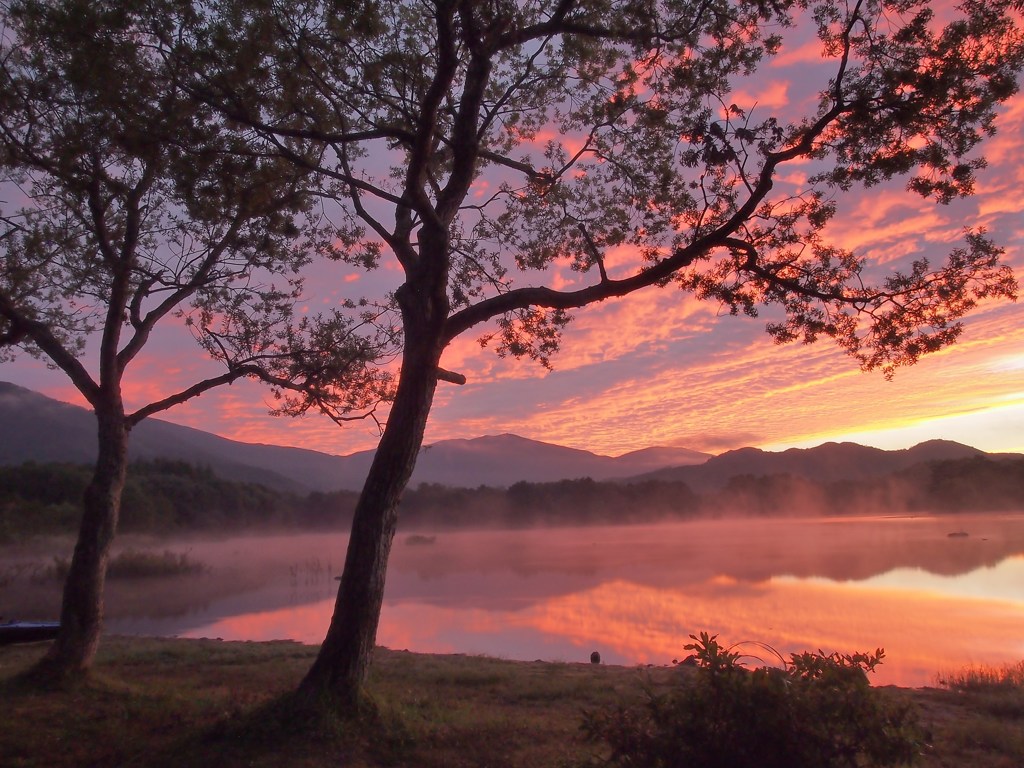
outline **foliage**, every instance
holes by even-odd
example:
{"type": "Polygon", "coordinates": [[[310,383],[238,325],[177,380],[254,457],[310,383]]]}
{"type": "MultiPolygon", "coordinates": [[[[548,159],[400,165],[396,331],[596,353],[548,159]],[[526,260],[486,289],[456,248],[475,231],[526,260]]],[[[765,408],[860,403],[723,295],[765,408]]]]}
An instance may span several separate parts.
{"type": "MultiPolygon", "coordinates": [[[[59,695],[18,684],[16,677],[45,651],[38,643],[3,648],[0,684],[5,716],[0,718],[0,752],[8,765],[38,768],[128,765],[150,768],[253,766],[257,768],[320,768],[326,765],[437,768],[563,768],[581,759],[593,747],[573,737],[581,708],[609,707],[624,696],[640,696],[643,682],[666,688],[676,685],[677,669],[658,667],[644,671],[611,665],[526,663],[469,655],[428,655],[378,648],[368,688],[381,716],[345,724],[289,718],[276,704],[293,688],[316,653],[315,647],[288,642],[252,642],[112,637],[100,651],[97,673],[73,695],[59,695]]],[[[1022,764],[1024,737],[1017,724],[972,712],[959,695],[931,687],[900,692],[928,707],[934,747],[921,759],[922,768],[1014,768],[1022,764]]]]}
{"type": "Polygon", "coordinates": [[[294,320],[292,311],[303,284],[298,270],[316,256],[332,256],[335,228],[325,223],[315,204],[319,196],[308,172],[265,151],[181,86],[179,70],[155,51],[161,32],[183,23],[194,13],[177,3],[149,0],[47,3],[17,0],[0,7],[0,181],[10,193],[0,206],[0,362],[23,350],[61,369],[94,407],[115,388],[159,324],[185,324],[211,356],[225,365],[227,372],[166,392],[131,415],[131,423],[241,377],[263,378],[280,390],[302,385],[315,403],[330,400],[338,412],[370,407],[386,394],[390,375],[365,364],[382,352],[365,333],[366,319],[329,316],[294,320]],[[99,363],[92,373],[84,363],[88,335],[99,337],[99,363]],[[351,387],[340,399],[329,391],[345,382],[351,387]]]}
{"type": "MultiPolygon", "coordinates": [[[[316,494],[302,497],[273,490],[257,484],[229,481],[215,476],[211,470],[176,461],[156,459],[129,464],[122,505],[122,529],[134,532],[166,532],[182,530],[234,530],[273,526],[300,527],[336,527],[349,523],[354,500],[354,493],[316,494]]],[[[0,538],[16,538],[34,534],[73,532],[81,515],[81,498],[89,481],[90,471],[85,465],[62,464],[38,464],[30,462],[16,467],[0,467],[0,538]]]]}
{"type": "Polygon", "coordinates": [[[391,374],[379,365],[388,359],[392,338],[386,310],[373,311],[364,302],[355,316],[335,312],[294,318],[303,287],[299,271],[316,256],[330,258],[347,233],[325,221],[317,204],[323,197],[307,167],[289,161],[189,91],[177,63],[159,50],[167,35],[175,37],[203,15],[202,6],[170,0],[13,0],[0,4],[0,182],[5,198],[0,204],[0,363],[26,352],[62,371],[90,405],[97,419],[98,453],[93,476],[82,497],[83,514],[65,588],[60,630],[47,664],[78,675],[91,664],[101,635],[103,572],[119,520],[131,429],[144,419],[243,377],[268,382],[276,396],[294,390],[338,419],[366,417],[391,393],[391,374]],[[224,371],[197,374],[187,383],[166,375],[147,401],[128,411],[123,393],[127,373],[160,328],[184,326],[224,371]]]}
{"type": "Polygon", "coordinates": [[[998,105],[1013,95],[1024,60],[1024,40],[1014,0],[969,0],[937,14],[929,0],[593,0],[366,2],[234,0],[195,7],[152,35],[159,56],[180,71],[187,91],[232,124],[246,126],[254,147],[316,174],[338,226],[337,257],[358,273],[390,262],[377,281],[357,281],[353,288],[400,312],[401,368],[392,407],[355,516],[336,614],[304,693],[313,701],[330,685],[354,701],[369,665],[399,500],[413,471],[439,381],[465,383],[465,377],[441,368],[442,353],[456,338],[474,329],[501,354],[531,357],[548,366],[573,309],[668,285],[739,315],[770,309],[767,331],[779,342],[832,339],[864,367],[892,371],[956,341],[964,318],[980,301],[1014,297],[1017,286],[998,246],[980,229],[968,231],[943,264],[933,267],[924,254],[885,254],[886,272],[830,239],[829,225],[848,189],[902,179],[911,192],[940,204],[972,193],[980,140],[993,131],[998,105]],[[780,109],[741,94],[754,72],[770,64],[791,28],[808,31],[817,61],[809,88],[780,109]]]}
{"type": "Polygon", "coordinates": [[[928,465],[926,478],[922,478],[922,487],[911,503],[915,508],[942,511],[964,509],[995,510],[1024,508],[1024,460],[1008,458],[996,461],[981,456],[966,460],[933,462],[928,465]]]}
{"type": "Polygon", "coordinates": [[[563,525],[623,524],[693,516],[698,512],[699,499],[684,483],[647,481],[636,483],[600,482],[587,478],[550,482],[517,482],[506,488],[452,488],[436,484],[424,483],[402,495],[401,510],[403,524],[414,526],[447,527],[451,526],[520,528],[535,525],[555,526],[563,525]]]}
{"type": "Polygon", "coordinates": [[[1013,296],[1016,282],[983,231],[972,231],[937,269],[921,256],[877,282],[863,257],[828,241],[827,229],[844,191],[903,177],[910,192],[941,203],[972,193],[976,171],[984,165],[977,146],[994,128],[997,105],[1016,91],[1024,44],[1012,0],[966,1],[950,19],[923,0],[674,2],[401,3],[386,7],[304,0],[283,9],[272,3],[232,2],[176,39],[164,35],[165,53],[192,74],[191,88],[302,168],[314,163],[334,192],[340,221],[351,236],[339,258],[363,269],[393,255],[413,290],[438,293],[442,342],[493,319],[481,339],[504,353],[549,362],[570,310],[650,286],[672,284],[734,312],[755,315],[763,304],[781,309],[767,329],[779,341],[834,339],[865,366],[891,371],[956,340],[962,316],[984,298],[1013,296]],[[742,95],[744,81],[778,54],[789,28],[799,26],[817,33],[821,75],[805,93],[806,114],[788,114],[742,95]],[[544,271],[560,265],[587,278],[540,291],[544,271]],[[608,253],[623,247],[638,256],[623,269],[608,266],[608,253]],[[805,182],[794,186],[784,178],[798,164],[805,182]]]}
{"type": "MultiPolygon", "coordinates": [[[[1018,510],[1024,507],[1024,460],[979,458],[930,462],[865,483],[843,482],[820,483],[787,475],[735,476],[722,490],[696,493],[686,483],[674,481],[612,482],[585,478],[544,483],[520,481],[507,488],[487,487],[463,488],[424,483],[402,495],[402,527],[417,529],[624,524],[731,514],[766,516],[872,514],[881,508],[895,512],[969,512],[1018,510]]],[[[303,496],[277,491],[258,484],[230,481],[216,476],[210,469],[176,461],[157,459],[130,464],[122,503],[122,527],[129,531],[219,530],[260,527],[330,528],[349,525],[358,495],[353,491],[313,492],[303,496]]],[[[85,465],[28,463],[0,469],[0,540],[45,533],[71,532],[80,517],[80,502],[90,475],[85,465]]]]}
{"type": "Polygon", "coordinates": [[[605,742],[612,752],[606,764],[623,767],[732,768],[855,768],[859,766],[892,766],[912,763],[921,746],[914,715],[907,705],[890,701],[870,687],[867,676],[882,660],[884,652],[845,654],[799,653],[781,667],[744,668],[739,651],[721,646],[716,637],[703,632],[685,649],[692,650],[696,668],[692,675],[681,676],[675,689],[665,694],[649,692],[643,705],[586,713],[582,730],[590,740],[605,742]]]}
{"type": "MultiPolygon", "coordinates": [[[[3,215],[4,284],[0,289],[0,341],[47,354],[110,421],[106,486],[86,498],[117,496],[117,442],[138,419],[241,376],[269,376],[289,413],[331,400],[344,419],[395,398],[357,513],[338,606],[317,676],[345,680],[352,697],[368,665],[399,498],[411,474],[439,381],[466,381],[439,367],[443,351],[456,337],[485,324],[480,342],[548,364],[572,309],[670,284],[739,315],[771,308],[767,331],[779,342],[832,339],[864,367],[892,371],[956,341],[966,314],[986,299],[1014,297],[1017,285],[996,244],[974,229],[938,268],[916,253],[887,275],[873,275],[866,257],[829,240],[828,226],[845,191],[902,177],[911,192],[941,204],[972,193],[980,140],[993,131],[998,105],[1015,93],[1024,55],[1017,0],[965,0],[947,19],[926,0],[636,0],[350,3],[316,0],[197,3],[175,0],[20,0],[5,4],[0,95],[0,161],[8,179],[29,191],[35,205],[3,215]],[[160,318],[183,313],[206,350],[227,364],[228,372],[156,401],[124,419],[119,379],[160,318]],[[380,280],[376,299],[341,297],[328,317],[289,325],[295,297],[293,274],[311,252],[339,259],[355,270],[373,270],[386,255],[402,283],[380,280]],[[796,25],[816,35],[818,79],[787,114],[738,96],[746,79],[780,52],[786,30],[796,25]],[[102,381],[97,385],[74,356],[84,333],[102,323],[102,381]],[[354,675],[327,673],[331,648],[355,649],[354,675]],[[381,365],[395,360],[400,336],[402,365],[397,388],[381,365]],[[312,385],[308,401],[286,395],[297,378],[312,385]],[[321,229],[318,201],[330,201],[331,225],[321,229]],[[336,639],[346,624],[358,639],[336,639]]],[[[100,538],[116,524],[116,504],[81,532],[100,538]]],[[[103,552],[104,540],[76,552],[103,552]]]]}

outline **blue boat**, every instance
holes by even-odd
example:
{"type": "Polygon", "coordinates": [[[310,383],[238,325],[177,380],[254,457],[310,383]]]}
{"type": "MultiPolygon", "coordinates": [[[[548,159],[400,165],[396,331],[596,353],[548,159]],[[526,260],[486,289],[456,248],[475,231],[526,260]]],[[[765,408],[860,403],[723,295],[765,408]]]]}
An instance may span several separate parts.
{"type": "Polygon", "coordinates": [[[0,645],[34,642],[53,639],[57,635],[60,625],[58,621],[38,621],[34,622],[18,621],[0,623],[0,645]]]}

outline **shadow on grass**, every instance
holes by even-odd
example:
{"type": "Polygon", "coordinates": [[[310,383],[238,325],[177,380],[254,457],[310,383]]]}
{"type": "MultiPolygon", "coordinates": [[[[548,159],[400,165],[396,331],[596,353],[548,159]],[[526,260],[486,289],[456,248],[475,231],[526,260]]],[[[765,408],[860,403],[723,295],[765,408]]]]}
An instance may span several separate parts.
{"type": "Polygon", "coordinates": [[[43,656],[33,664],[0,683],[0,692],[5,698],[9,696],[32,696],[87,695],[90,691],[110,687],[114,683],[92,671],[70,671],[63,669],[52,663],[48,657],[43,656]]]}
{"type": "Polygon", "coordinates": [[[24,768],[92,765],[113,766],[270,766],[375,765],[401,762],[403,751],[410,742],[401,724],[370,707],[344,718],[328,707],[301,708],[287,688],[292,675],[278,671],[276,667],[303,662],[289,646],[244,646],[234,652],[248,660],[248,665],[213,664],[209,655],[230,651],[219,644],[141,642],[126,644],[113,642],[118,664],[99,665],[86,674],[62,675],[40,663],[44,648],[20,649],[0,655],[0,710],[0,765],[24,768]]]}
{"type": "Polygon", "coordinates": [[[129,764],[156,768],[190,766],[287,766],[295,768],[329,765],[361,766],[404,764],[412,755],[414,741],[402,722],[369,703],[354,712],[343,713],[341,709],[325,704],[314,707],[300,703],[293,693],[286,693],[245,711],[229,712],[204,727],[193,729],[182,738],[129,764]]]}

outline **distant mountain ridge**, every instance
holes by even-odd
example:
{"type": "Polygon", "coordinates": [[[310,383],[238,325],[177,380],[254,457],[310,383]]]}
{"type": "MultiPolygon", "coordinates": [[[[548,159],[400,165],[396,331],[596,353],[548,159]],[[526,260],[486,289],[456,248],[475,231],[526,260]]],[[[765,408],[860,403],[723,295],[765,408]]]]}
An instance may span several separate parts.
{"type": "MultiPolygon", "coordinates": [[[[843,480],[863,481],[932,461],[988,456],[995,458],[1020,454],[990,454],[956,442],[935,439],[904,450],[884,450],[852,443],[828,443],[812,448],[772,452],[747,447],[715,456],[683,448],[653,447],[613,457],[532,440],[511,433],[442,441],[423,447],[410,485],[426,482],[458,487],[507,487],[519,481],[540,483],[581,478],[634,482],[654,480],[684,482],[698,493],[719,490],[736,476],[791,475],[825,483],[843,480]]],[[[279,490],[295,492],[359,490],[373,458],[373,450],[339,456],[306,449],[241,442],[156,419],[146,419],[134,429],[129,449],[133,459],[167,458],[206,466],[225,479],[260,483],[279,490]]],[[[58,401],[16,385],[0,381],[0,465],[16,465],[27,461],[89,463],[95,459],[95,419],[87,409],[58,401]]]]}
{"type": "Polygon", "coordinates": [[[741,448],[713,457],[700,466],[683,466],[660,469],[631,479],[640,480],[682,481],[698,492],[721,489],[731,478],[742,475],[765,476],[786,474],[826,483],[844,480],[861,481],[907,469],[915,465],[936,461],[963,459],[978,456],[1019,456],[1015,454],[990,454],[958,442],[943,440],[929,440],[908,449],[885,450],[849,442],[833,442],[806,449],[793,448],[780,452],[770,452],[755,448],[741,448]]]}
{"type": "MultiPolygon", "coordinates": [[[[411,484],[429,482],[455,486],[507,486],[518,481],[545,482],[586,477],[601,480],[618,479],[668,466],[702,463],[711,455],[677,447],[649,448],[613,458],[507,434],[467,439],[443,440],[423,448],[411,484]]],[[[207,466],[226,479],[260,483],[281,490],[298,492],[360,489],[372,460],[373,450],[338,456],[306,449],[240,442],[156,419],[146,419],[133,430],[129,448],[132,459],[167,458],[207,466]]],[[[87,409],[64,403],[10,383],[0,382],[0,465],[20,464],[27,461],[88,463],[95,459],[95,417],[87,409]]]]}

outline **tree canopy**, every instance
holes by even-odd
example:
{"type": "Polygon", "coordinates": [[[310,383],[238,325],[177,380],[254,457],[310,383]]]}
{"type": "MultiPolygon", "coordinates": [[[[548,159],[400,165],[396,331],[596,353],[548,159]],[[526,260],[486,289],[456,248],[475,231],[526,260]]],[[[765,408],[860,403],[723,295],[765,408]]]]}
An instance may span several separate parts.
{"type": "Polygon", "coordinates": [[[953,341],[961,331],[960,319],[982,298],[1014,295],[1015,282],[983,231],[971,229],[943,266],[933,267],[923,257],[886,276],[873,272],[862,256],[829,241],[826,226],[837,213],[843,191],[904,175],[912,192],[942,203],[972,192],[975,172],[985,164],[975,147],[993,129],[997,105],[1015,92],[1021,60],[1020,15],[1009,2],[965,2],[956,18],[927,2],[702,1],[698,2],[356,3],[298,2],[284,14],[272,3],[239,5],[204,31],[207,57],[195,90],[278,145],[281,154],[304,166],[316,146],[318,170],[333,183],[345,223],[363,230],[344,258],[368,267],[393,256],[409,276],[424,268],[434,229],[445,243],[446,341],[495,317],[497,351],[549,360],[569,310],[654,285],[673,285],[736,313],[757,314],[759,306],[775,305],[785,311],[767,329],[780,342],[831,337],[866,367],[893,370],[953,341]],[[735,101],[736,87],[770,61],[788,34],[810,25],[817,33],[822,63],[814,68],[818,98],[804,114],[735,101]],[[559,291],[544,278],[549,266],[567,265],[594,278],[582,287],[559,291]],[[637,261],[614,272],[604,266],[608,249],[634,248],[637,261]],[[796,166],[810,171],[799,189],[781,179],[796,166]],[[487,195],[468,195],[474,184],[487,195]]]}
{"type": "Polygon", "coordinates": [[[24,350],[63,370],[93,406],[108,379],[120,380],[160,322],[182,317],[209,355],[225,363],[225,372],[154,400],[131,415],[130,423],[242,376],[259,377],[285,389],[300,387],[326,404],[321,374],[339,383],[348,375],[362,399],[332,406],[369,407],[386,391],[386,374],[348,363],[348,358],[373,359],[375,354],[352,329],[363,323],[361,317],[293,318],[294,304],[301,291],[300,269],[315,257],[332,257],[334,245],[317,209],[318,194],[308,171],[261,149],[256,135],[238,130],[180,86],[181,72],[155,52],[152,28],[168,21],[166,3],[52,3],[5,3],[0,80],[0,181],[3,191],[0,287],[0,361],[24,350]],[[92,334],[100,336],[97,365],[91,370],[82,357],[92,334]]]}

